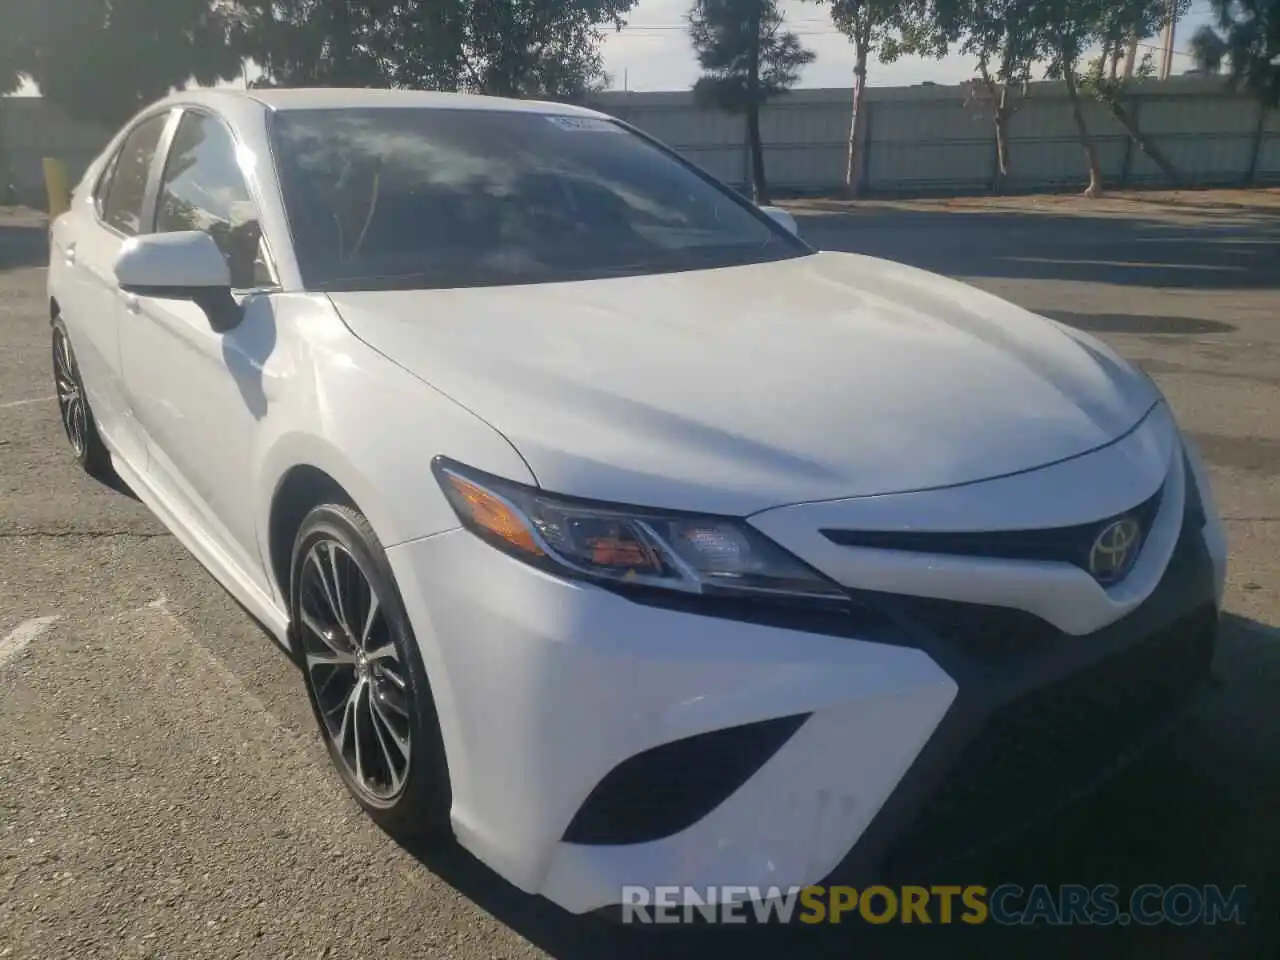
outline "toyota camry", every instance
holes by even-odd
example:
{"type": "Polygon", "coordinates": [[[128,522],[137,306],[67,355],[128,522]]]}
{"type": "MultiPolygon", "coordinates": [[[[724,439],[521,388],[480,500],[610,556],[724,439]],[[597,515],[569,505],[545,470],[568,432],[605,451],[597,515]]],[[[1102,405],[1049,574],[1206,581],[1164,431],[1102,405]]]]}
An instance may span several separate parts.
{"type": "Polygon", "coordinates": [[[188,91],[142,110],[92,163],[52,228],[49,291],[53,369],[65,434],[84,469],[123,481],[295,659],[334,767],[356,801],[394,837],[457,841],[513,884],[579,914],[619,904],[624,885],[796,885],[925,868],[1014,830],[1090,789],[1172,723],[1202,686],[1213,652],[1227,553],[1202,462],[1151,379],[1096,340],[970,286],[884,259],[812,249],[784,210],[758,207],[635,127],[585,108],[460,95],[333,90],[188,91]]]}

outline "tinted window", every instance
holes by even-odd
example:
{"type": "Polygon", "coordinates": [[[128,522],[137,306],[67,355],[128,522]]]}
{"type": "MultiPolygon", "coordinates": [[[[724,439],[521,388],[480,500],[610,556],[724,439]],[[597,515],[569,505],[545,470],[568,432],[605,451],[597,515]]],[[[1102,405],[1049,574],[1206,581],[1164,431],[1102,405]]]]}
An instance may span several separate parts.
{"type": "Polygon", "coordinates": [[[233,287],[240,288],[268,285],[273,282],[264,252],[258,212],[238,163],[236,144],[228,128],[221,121],[204,114],[187,111],[179,124],[166,163],[157,204],[155,232],[201,230],[210,234],[228,260],[233,287]]]}
{"type": "Polygon", "coordinates": [[[120,155],[118,150],[106,164],[98,180],[93,194],[95,207],[100,218],[104,215],[107,195],[113,179],[117,163],[120,155]]]}
{"type": "Polygon", "coordinates": [[[272,127],[273,147],[303,282],[318,289],[451,287],[541,282],[724,266],[807,254],[810,250],[731,193],[645,140],[612,121],[507,111],[404,108],[356,108],[276,113],[272,127]]]}
{"type": "Polygon", "coordinates": [[[167,121],[167,115],[162,114],[143,121],[126,138],[113,164],[114,168],[102,207],[102,214],[104,221],[131,237],[141,231],[142,211],[150,169],[161,136],[167,121]]]}

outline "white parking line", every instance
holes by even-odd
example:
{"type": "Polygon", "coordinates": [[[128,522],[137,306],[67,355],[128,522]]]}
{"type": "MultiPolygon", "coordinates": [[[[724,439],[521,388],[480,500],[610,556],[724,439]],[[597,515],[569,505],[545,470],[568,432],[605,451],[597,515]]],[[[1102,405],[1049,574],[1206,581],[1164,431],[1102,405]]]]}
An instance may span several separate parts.
{"type": "Polygon", "coordinates": [[[0,403],[0,409],[7,409],[49,402],[55,400],[57,396],[49,396],[47,397],[26,399],[22,400],[0,403]]]}
{"type": "Polygon", "coordinates": [[[33,641],[48,631],[53,624],[60,619],[59,614],[28,620],[20,624],[0,641],[0,666],[4,665],[15,657],[33,641]]]}

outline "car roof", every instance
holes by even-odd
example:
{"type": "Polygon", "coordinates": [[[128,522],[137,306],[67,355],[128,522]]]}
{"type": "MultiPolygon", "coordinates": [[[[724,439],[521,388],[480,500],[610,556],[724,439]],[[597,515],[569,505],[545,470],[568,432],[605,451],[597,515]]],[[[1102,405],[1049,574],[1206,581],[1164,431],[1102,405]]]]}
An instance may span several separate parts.
{"type": "Polygon", "coordinates": [[[172,95],[168,100],[183,104],[203,103],[212,108],[226,105],[228,100],[256,102],[271,110],[285,111],[354,108],[399,108],[477,110],[495,110],[531,113],[604,117],[600,112],[563,103],[430,91],[354,88],[218,89],[188,90],[172,95]]]}

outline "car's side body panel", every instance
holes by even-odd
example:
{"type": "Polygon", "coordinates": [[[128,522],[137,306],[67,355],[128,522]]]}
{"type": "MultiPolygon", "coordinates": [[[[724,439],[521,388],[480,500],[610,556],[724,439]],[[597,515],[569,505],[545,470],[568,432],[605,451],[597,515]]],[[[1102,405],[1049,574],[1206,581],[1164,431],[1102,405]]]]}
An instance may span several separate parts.
{"type": "MultiPolygon", "coordinates": [[[[286,604],[272,571],[268,529],[277,491],[290,470],[305,465],[327,473],[365,512],[379,537],[388,545],[424,537],[458,525],[430,471],[430,458],[439,448],[464,449],[478,466],[530,483],[533,479],[523,460],[496,430],[352,336],[324,295],[289,293],[299,285],[288,227],[274,181],[266,135],[267,109],[254,99],[198,93],[149,108],[128,124],[86,172],[71,212],[54,223],[49,290],[63,308],[105,442],[123,478],[236,597],[287,644],[286,604]],[[189,301],[122,295],[111,268],[127,237],[100,224],[93,203],[93,186],[124,138],[142,119],[166,113],[171,117],[160,151],[164,151],[184,110],[196,110],[225,122],[237,140],[237,163],[253,198],[280,287],[242,294],[243,320],[232,331],[216,332],[200,307],[189,301]],[[77,250],[75,268],[63,252],[77,250]]],[[[141,218],[147,233],[155,218],[157,188],[167,157],[157,152],[141,218]]]]}

